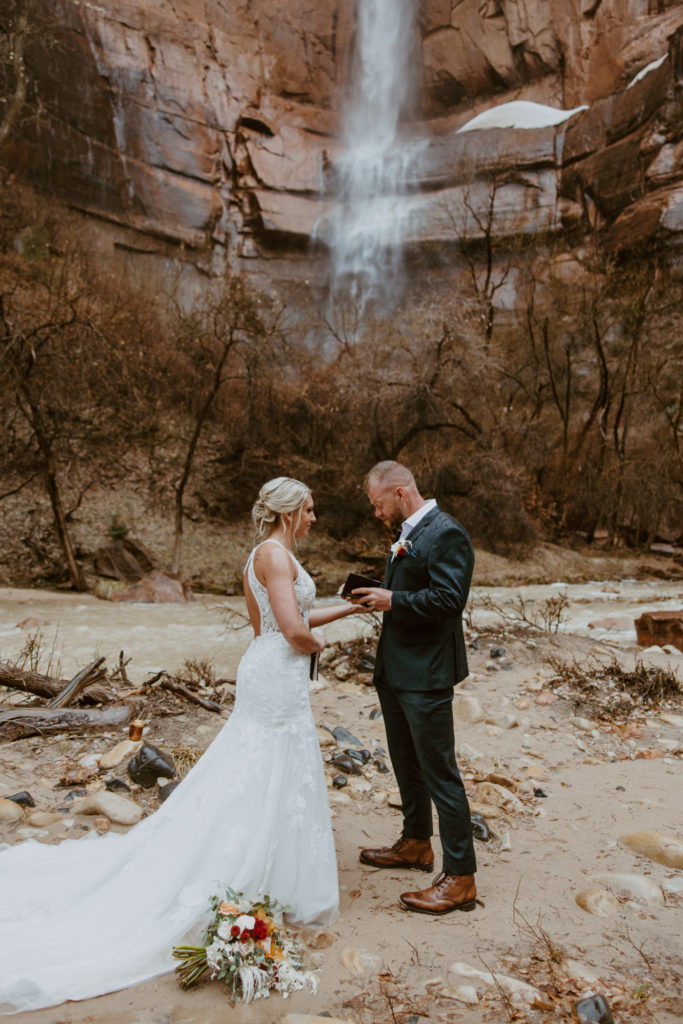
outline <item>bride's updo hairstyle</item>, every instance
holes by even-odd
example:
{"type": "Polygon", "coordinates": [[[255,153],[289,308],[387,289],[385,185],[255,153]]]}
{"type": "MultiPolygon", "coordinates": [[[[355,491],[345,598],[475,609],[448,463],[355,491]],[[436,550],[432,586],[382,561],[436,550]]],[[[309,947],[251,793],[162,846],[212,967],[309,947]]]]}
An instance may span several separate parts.
{"type": "Polygon", "coordinates": [[[254,533],[257,538],[262,538],[274,529],[280,516],[299,512],[294,528],[295,532],[300,524],[303,506],[310,491],[309,487],[301,481],[286,477],[277,477],[267,482],[261,488],[257,499],[252,509],[252,519],[254,526],[254,533]]]}

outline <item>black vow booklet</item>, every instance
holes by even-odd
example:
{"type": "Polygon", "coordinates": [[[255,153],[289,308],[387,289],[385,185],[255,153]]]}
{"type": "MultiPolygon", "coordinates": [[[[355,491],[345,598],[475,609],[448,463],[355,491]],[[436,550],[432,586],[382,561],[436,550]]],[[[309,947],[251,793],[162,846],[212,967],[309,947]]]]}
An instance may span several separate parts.
{"type": "MultiPolygon", "coordinates": [[[[345,598],[351,596],[351,592],[355,589],[363,587],[383,587],[383,582],[364,575],[351,572],[344,584],[340,595],[345,598]]],[[[357,595],[359,598],[363,595],[357,595]]]]}

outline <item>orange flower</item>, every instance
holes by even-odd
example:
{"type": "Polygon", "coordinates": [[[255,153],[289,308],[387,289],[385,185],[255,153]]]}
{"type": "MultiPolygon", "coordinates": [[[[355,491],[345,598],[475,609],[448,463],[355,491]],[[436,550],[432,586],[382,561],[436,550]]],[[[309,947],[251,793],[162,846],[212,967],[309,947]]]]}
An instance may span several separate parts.
{"type": "Polygon", "coordinates": [[[272,918],[268,916],[263,908],[260,908],[253,916],[257,919],[263,921],[266,925],[267,929],[267,933],[270,937],[276,926],[272,918]]]}
{"type": "Polygon", "coordinates": [[[222,902],[218,908],[219,913],[224,916],[232,915],[240,913],[240,909],[236,904],[228,902],[222,902]]]}

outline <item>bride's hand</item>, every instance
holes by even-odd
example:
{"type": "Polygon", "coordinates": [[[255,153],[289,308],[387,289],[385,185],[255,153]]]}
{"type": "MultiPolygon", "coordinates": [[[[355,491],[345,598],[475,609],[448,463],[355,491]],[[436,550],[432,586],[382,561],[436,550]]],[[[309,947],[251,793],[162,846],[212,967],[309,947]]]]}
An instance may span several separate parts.
{"type": "Polygon", "coordinates": [[[325,648],[326,644],[326,640],[324,635],[321,631],[317,630],[312,630],[312,635],[317,642],[318,646],[317,650],[321,651],[325,648]]]}

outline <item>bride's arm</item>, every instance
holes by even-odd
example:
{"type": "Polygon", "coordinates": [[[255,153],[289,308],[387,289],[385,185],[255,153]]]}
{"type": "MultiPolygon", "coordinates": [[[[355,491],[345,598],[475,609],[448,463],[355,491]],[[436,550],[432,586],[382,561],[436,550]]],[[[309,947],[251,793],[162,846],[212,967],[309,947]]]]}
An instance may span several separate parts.
{"type": "Polygon", "coordinates": [[[368,609],[364,606],[345,603],[328,607],[312,609],[309,614],[309,623],[311,627],[316,628],[326,624],[354,614],[367,613],[368,609]]]}
{"type": "Polygon", "coordinates": [[[292,561],[285,551],[273,545],[268,544],[258,552],[258,564],[253,566],[258,578],[266,586],[271,607],[279,628],[286,640],[298,651],[309,654],[322,649],[324,645],[324,638],[315,636],[307,626],[300,614],[295,594],[292,561]]]}

